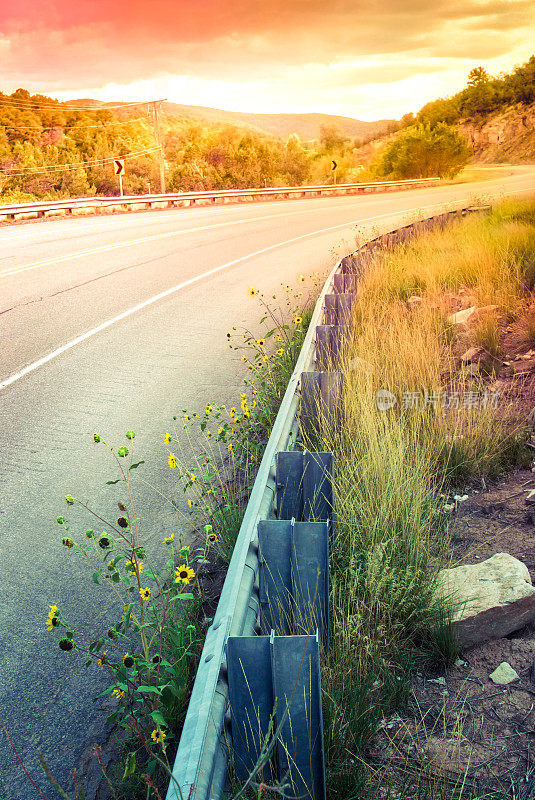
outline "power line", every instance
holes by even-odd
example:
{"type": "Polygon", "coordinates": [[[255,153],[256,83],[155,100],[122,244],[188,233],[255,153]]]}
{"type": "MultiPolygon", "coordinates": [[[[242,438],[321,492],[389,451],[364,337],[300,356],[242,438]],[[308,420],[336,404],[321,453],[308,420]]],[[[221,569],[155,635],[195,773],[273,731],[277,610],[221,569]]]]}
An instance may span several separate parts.
{"type": "Polygon", "coordinates": [[[49,130],[54,130],[58,128],[65,130],[95,128],[106,129],[107,126],[124,125],[142,121],[147,121],[147,117],[139,117],[123,121],[118,121],[104,122],[93,125],[78,125],[64,126],[60,124],[51,126],[31,126],[12,124],[0,124],[0,128],[3,128],[11,130],[38,130],[42,131],[49,130]]]}
{"type": "Polygon", "coordinates": [[[130,103],[116,104],[104,104],[97,106],[92,106],[72,105],[67,101],[57,101],[57,103],[41,102],[38,100],[26,99],[28,100],[11,99],[10,95],[0,95],[0,104],[3,102],[20,107],[26,107],[45,108],[57,110],[83,110],[95,112],[101,111],[112,110],[123,108],[134,107],[142,105],[148,105],[154,102],[163,102],[161,101],[138,101],[130,103]]]}
{"type": "Polygon", "coordinates": [[[159,146],[143,150],[104,159],[100,159],[80,162],[71,162],[70,164],[52,165],[48,167],[38,168],[17,169],[4,172],[0,172],[0,176],[24,176],[36,174],[45,174],[51,172],[66,171],[74,169],[89,167],[102,164],[111,163],[118,159],[124,160],[147,154],[160,150],[159,146]]]}

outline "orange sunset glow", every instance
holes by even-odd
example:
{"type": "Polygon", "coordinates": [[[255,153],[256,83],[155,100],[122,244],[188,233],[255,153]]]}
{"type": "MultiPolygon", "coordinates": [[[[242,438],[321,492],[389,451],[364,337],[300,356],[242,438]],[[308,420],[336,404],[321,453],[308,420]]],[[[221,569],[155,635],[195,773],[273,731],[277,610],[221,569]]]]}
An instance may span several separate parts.
{"type": "Polygon", "coordinates": [[[244,111],[276,113],[314,111],[371,119],[400,116],[434,98],[460,90],[470,69],[480,63],[493,75],[528,60],[535,32],[534,0],[440,0],[431,4],[425,0],[387,0],[382,3],[361,0],[357,2],[309,0],[229,2],[171,0],[102,2],[55,0],[46,3],[24,0],[3,4],[0,14],[0,80],[4,93],[22,86],[62,99],[90,97],[102,100],[130,101],[163,97],[175,102],[244,111]]]}

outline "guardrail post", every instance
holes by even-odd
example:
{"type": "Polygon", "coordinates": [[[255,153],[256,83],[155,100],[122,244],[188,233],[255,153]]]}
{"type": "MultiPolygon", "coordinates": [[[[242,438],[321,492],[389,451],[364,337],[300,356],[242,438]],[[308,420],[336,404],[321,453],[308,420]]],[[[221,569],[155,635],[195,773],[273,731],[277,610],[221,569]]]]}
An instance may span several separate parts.
{"type": "Polygon", "coordinates": [[[308,521],[322,521],[331,520],[333,516],[333,491],[334,457],[331,452],[316,452],[282,451],[276,455],[276,507],[278,519],[293,519],[308,521]]]}
{"type": "Polygon", "coordinates": [[[258,526],[259,556],[259,587],[261,618],[261,629],[265,632],[273,629],[279,634],[300,633],[318,629],[323,643],[328,644],[328,550],[329,522],[299,522],[284,520],[261,520],[258,526]]]}
{"type": "Polygon", "coordinates": [[[318,634],[302,636],[277,636],[272,632],[270,636],[246,637],[229,637],[227,644],[227,657],[229,677],[229,693],[232,721],[233,749],[236,753],[236,770],[239,777],[244,781],[257,761],[262,748],[276,735],[274,759],[263,768],[287,786],[284,797],[295,799],[325,800],[325,770],[324,766],[319,643],[318,634]]]}
{"type": "Polygon", "coordinates": [[[342,294],[349,293],[353,294],[356,292],[360,275],[358,274],[359,266],[358,262],[353,262],[352,266],[354,267],[353,272],[349,271],[349,267],[334,275],[333,283],[334,293],[337,294],[342,294]]]}
{"type": "Polygon", "coordinates": [[[316,349],[315,358],[316,366],[319,371],[330,371],[340,369],[341,363],[347,351],[350,335],[350,325],[323,325],[316,327],[316,349]]]}
{"type": "Polygon", "coordinates": [[[301,407],[300,411],[301,427],[304,434],[309,437],[321,434],[323,428],[332,425],[336,425],[340,418],[342,409],[342,398],[343,376],[338,372],[314,372],[302,372],[301,379],[301,407]]]}
{"type": "Polygon", "coordinates": [[[350,323],[351,317],[351,311],[354,297],[352,293],[339,293],[335,294],[326,294],[324,300],[324,320],[325,324],[338,325],[346,325],[350,323]]]}

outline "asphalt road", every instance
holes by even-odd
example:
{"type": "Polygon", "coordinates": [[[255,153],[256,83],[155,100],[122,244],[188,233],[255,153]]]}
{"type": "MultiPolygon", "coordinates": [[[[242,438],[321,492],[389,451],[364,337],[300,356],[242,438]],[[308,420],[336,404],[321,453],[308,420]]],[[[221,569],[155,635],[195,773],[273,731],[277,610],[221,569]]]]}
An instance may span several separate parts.
{"type": "MultiPolygon", "coordinates": [[[[91,443],[96,430],[116,445],[123,444],[126,429],[136,430],[136,453],[145,460],[140,477],[170,493],[175,492],[174,473],[168,469],[163,436],[177,411],[202,409],[207,402],[235,404],[245,374],[236,353],[227,348],[226,333],[233,326],[255,328],[261,314],[257,302],[247,297],[247,286],[256,285],[268,296],[281,293],[280,284],[294,284],[298,273],[324,272],[355,243],[356,225],[403,220],[420,209],[438,209],[453,200],[535,189],[535,169],[524,168],[500,180],[406,192],[339,198],[312,199],[95,217],[64,218],[0,227],[0,553],[2,600],[0,607],[0,707],[4,723],[33,777],[55,798],[35,758],[41,749],[59,781],[66,785],[86,746],[103,738],[105,713],[91,700],[102,684],[102,673],[85,669],[77,658],[59,651],[55,634],[44,630],[50,604],[57,604],[75,625],[99,631],[105,626],[110,607],[79,558],[62,547],[56,516],[68,512],[62,497],[67,493],[89,500],[103,515],[115,515],[116,490],[104,483],[116,476],[102,449],[91,443]]],[[[24,777],[5,735],[0,732],[0,800],[32,800],[39,795],[24,777]]],[[[142,484],[137,495],[147,539],[156,543],[177,527],[173,510],[142,484]]],[[[78,512],[69,514],[76,530],[85,530],[90,521],[78,512]]]]}

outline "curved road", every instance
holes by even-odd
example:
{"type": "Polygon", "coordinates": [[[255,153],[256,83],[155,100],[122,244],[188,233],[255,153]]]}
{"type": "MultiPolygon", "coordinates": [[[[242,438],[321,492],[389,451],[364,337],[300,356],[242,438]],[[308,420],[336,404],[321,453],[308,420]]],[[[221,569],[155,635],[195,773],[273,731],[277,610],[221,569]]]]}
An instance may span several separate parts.
{"type": "MultiPolygon", "coordinates": [[[[298,273],[325,272],[339,255],[355,246],[355,223],[381,224],[401,220],[420,209],[442,208],[449,201],[517,191],[526,194],[535,188],[535,170],[525,167],[500,180],[397,193],[263,203],[106,216],[57,219],[0,227],[0,562],[2,570],[2,602],[0,608],[0,709],[7,728],[29,769],[51,799],[57,796],[46,784],[35,756],[40,749],[64,787],[87,745],[103,739],[105,714],[92,700],[103,678],[57,647],[57,637],[44,629],[49,606],[55,602],[75,624],[103,629],[109,608],[78,557],[61,546],[57,514],[68,512],[62,498],[67,493],[86,499],[104,514],[115,514],[116,493],[104,481],[116,477],[102,450],[91,443],[94,430],[115,444],[122,444],[125,430],[136,429],[136,453],[146,461],[142,478],[173,493],[173,473],[168,471],[163,436],[174,414],[184,409],[202,409],[207,402],[235,404],[243,377],[242,365],[227,345],[226,333],[233,326],[255,328],[261,314],[257,303],[245,295],[252,283],[267,295],[280,294],[280,282],[294,284],[298,273]]],[[[4,800],[33,800],[39,796],[21,772],[6,736],[0,732],[0,797],[4,800]]],[[[172,510],[141,486],[137,496],[148,539],[158,542],[177,526],[172,510]]],[[[78,513],[69,515],[82,531],[90,522],[78,513]]]]}

